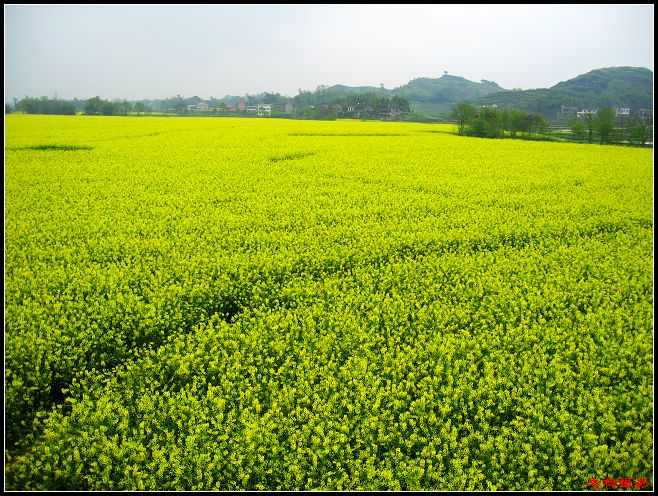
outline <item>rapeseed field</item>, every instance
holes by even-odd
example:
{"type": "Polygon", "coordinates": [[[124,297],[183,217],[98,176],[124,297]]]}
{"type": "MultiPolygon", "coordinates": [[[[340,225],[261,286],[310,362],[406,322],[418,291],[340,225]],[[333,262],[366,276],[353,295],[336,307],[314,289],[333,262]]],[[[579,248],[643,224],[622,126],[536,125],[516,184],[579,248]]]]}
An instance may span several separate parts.
{"type": "Polygon", "coordinates": [[[5,469],[7,490],[583,490],[595,480],[629,480],[638,486],[653,486],[653,153],[651,149],[457,137],[447,125],[345,121],[325,122],[268,119],[46,116],[9,115],[5,117],[5,469]]]}

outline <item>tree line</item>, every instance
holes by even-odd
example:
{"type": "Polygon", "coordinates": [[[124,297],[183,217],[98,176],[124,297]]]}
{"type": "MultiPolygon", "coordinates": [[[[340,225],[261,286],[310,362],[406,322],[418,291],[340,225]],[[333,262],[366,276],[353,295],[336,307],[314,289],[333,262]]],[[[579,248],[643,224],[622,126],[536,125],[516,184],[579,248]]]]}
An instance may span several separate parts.
{"type": "Polygon", "coordinates": [[[569,126],[573,141],[590,143],[597,142],[601,144],[623,144],[645,146],[652,136],[653,132],[653,115],[651,111],[629,115],[625,114],[619,115],[610,107],[605,107],[594,113],[586,113],[569,121],[569,126]]]}
{"type": "Polygon", "coordinates": [[[138,102],[134,105],[126,100],[120,101],[112,101],[104,100],[97,96],[86,100],[62,100],[54,98],[52,100],[44,96],[40,98],[26,97],[15,102],[13,110],[9,104],[5,103],[5,113],[10,113],[14,111],[32,114],[61,115],[73,115],[84,112],[87,115],[126,115],[134,110],[140,113],[148,110],[144,103],[138,102]]]}
{"type": "MultiPolygon", "coordinates": [[[[75,115],[78,109],[75,103],[71,101],[52,99],[50,99],[44,96],[40,98],[34,98],[26,97],[16,102],[15,101],[14,110],[32,114],[61,115],[75,115]]],[[[12,109],[8,104],[5,104],[5,113],[11,113],[12,109]]]]}
{"type": "MultiPolygon", "coordinates": [[[[336,97],[319,91],[314,93],[300,91],[300,94],[292,98],[285,97],[277,93],[266,93],[259,95],[248,95],[237,101],[245,101],[247,105],[265,104],[282,105],[291,102],[296,109],[294,117],[309,119],[334,119],[340,117],[354,117],[356,113],[361,118],[380,118],[380,112],[394,110],[404,114],[410,111],[409,101],[399,96],[387,97],[372,93],[352,94],[336,97]]],[[[66,101],[44,97],[38,98],[26,97],[15,103],[13,109],[9,104],[5,104],[5,113],[16,111],[31,114],[43,114],[74,115],[81,112],[87,115],[124,116],[136,111],[137,115],[155,110],[169,112],[174,111],[181,115],[188,115],[188,106],[204,101],[196,96],[188,99],[178,96],[148,105],[141,101],[134,103],[127,101],[111,101],[102,99],[98,96],[84,100],[66,101]]],[[[202,115],[227,115],[228,107],[224,101],[213,99],[209,102],[218,105],[202,115]]]]}
{"type": "Polygon", "coordinates": [[[545,118],[540,115],[512,109],[500,109],[488,106],[476,107],[466,102],[460,102],[453,106],[451,118],[457,125],[459,135],[492,138],[512,138],[558,140],[566,140],[584,143],[646,145],[651,139],[653,132],[653,116],[651,111],[627,115],[617,115],[614,109],[605,107],[593,112],[584,114],[569,121],[570,135],[563,132],[551,131],[545,118]]]}
{"type": "MultiPolygon", "coordinates": [[[[451,117],[456,124],[460,135],[493,138],[552,139],[569,140],[582,143],[623,144],[644,146],[651,141],[653,134],[653,113],[649,111],[627,115],[619,115],[610,107],[601,108],[595,113],[587,113],[568,121],[570,134],[550,132],[548,122],[539,114],[511,109],[500,109],[493,106],[477,107],[467,102],[459,102],[453,106],[451,117]]],[[[291,99],[276,93],[245,96],[247,104],[268,103],[278,105],[291,102],[296,108],[294,117],[308,119],[329,119],[356,117],[364,119],[379,118],[382,111],[396,111],[407,116],[411,115],[409,102],[405,97],[395,96],[389,97],[374,93],[350,94],[339,96],[333,95],[321,86],[315,92],[303,91],[291,99]]],[[[156,109],[142,102],[116,101],[103,100],[98,96],[85,100],[63,100],[44,97],[38,98],[26,97],[18,101],[14,100],[14,108],[6,102],[5,113],[16,111],[32,114],[73,115],[80,112],[89,115],[127,115],[135,111],[139,115],[156,109]]],[[[186,100],[179,95],[154,107],[175,108],[182,116],[187,112],[187,105],[204,101],[196,96],[186,100]]],[[[212,115],[217,115],[217,108],[225,115],[227,108],[225,102],[212,98],[211,103],[218,103],[219,107],[213,108],[212,115]]]]}
{"type": "Polygon", "coordinates": [[[501,138],[508,137],[515,138],[536,139],[545,135],[549,124],[543,116],[517,110],[501,109],[493,107],[476,107],[466,102],[460,102],[454,106],[451,115],[452,119],[458,124],[458,135],[492,138],[501,138]]]}

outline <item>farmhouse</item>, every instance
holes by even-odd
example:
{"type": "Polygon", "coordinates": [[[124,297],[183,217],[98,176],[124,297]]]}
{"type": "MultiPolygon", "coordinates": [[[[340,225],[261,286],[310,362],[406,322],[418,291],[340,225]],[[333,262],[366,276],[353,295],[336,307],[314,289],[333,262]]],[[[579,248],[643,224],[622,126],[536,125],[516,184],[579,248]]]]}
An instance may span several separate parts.
{"type": "Polygon", "coordinates": [[[192,104],[187,106],[187,110],[191,112],[202,111],[208,111],[209,108],[207,103],[203,102],[199,102],[196,104],[192,104]]]}
{"type": "Polygon", "coordinates": [[[577,111],[577,107],[568,106],[562,105],[560,110],[557,115],[558,119],[566,119],[576,117],[577,111]]]}
{"type": "Polygon", "coordinates": [[[246,111],[247,115],[267,116],[271,116],[272,108],[272,104],[258,104],[256,105],[250,105],[246,106],[246,111]]]}
{"type": "Polygon", "coordinates": [[[401,111],[397,109],[385,109],[380,112],[380,117],[382,121],[399,121],[401,118],[401,111]]]}
{"type": "Polygon", "coordinates": [[[598,109],[581,109],[583,110],[577,112],[577,117],[583,117],[587,115],[589,115],[596,116],[598,112],[598,109]]]}

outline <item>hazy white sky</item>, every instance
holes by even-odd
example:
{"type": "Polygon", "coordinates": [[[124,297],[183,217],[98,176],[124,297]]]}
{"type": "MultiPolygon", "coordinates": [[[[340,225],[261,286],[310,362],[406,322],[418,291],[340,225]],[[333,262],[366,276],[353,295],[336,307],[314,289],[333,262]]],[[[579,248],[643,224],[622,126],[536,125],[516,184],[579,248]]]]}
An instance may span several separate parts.
{"type": "Polygon", "coordinates": [[[393,88],[417,77],[440,77],[444,71],[475,81],[492,80],[505,88],[545,88],[597,68],[617,66],[645,67],[653,70],[653,5],[234,5],[138,6],[124,5],[5,5],[5,101],[26,96],[90,97],[138,99],[196,95],[203,98],[271,91],[294,97],[300,89],[313,90],[320,84],[372,85],[393,88]]]}

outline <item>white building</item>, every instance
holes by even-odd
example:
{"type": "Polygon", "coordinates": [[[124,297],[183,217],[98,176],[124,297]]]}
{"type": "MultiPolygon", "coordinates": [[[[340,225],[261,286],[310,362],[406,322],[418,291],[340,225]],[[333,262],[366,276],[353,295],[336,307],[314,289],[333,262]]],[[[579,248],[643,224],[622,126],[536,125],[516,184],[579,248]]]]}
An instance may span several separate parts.
{"type": "Polygon", "coordinates": [[[198,102],[200,103],[189,105],[187,107],[188,111],[192,112],[197,111],[206,111],[209,109],[208,105],[204,102],[198,102]]]}
{"type": "Polygon", "coordinates": [[[256,115],[261,117],[264,116],[271,116],[272,108],[272,104],[258,104],[256,105],[250,105],[246,106],[246,111],[247,115],[256,115]]]}
{"type": "Polygon", "coordinates": [[[583,117],[587,115],[597,116],[598,109],[584,109],[582,110],[577,112],[577,117],[583,117]]]}

